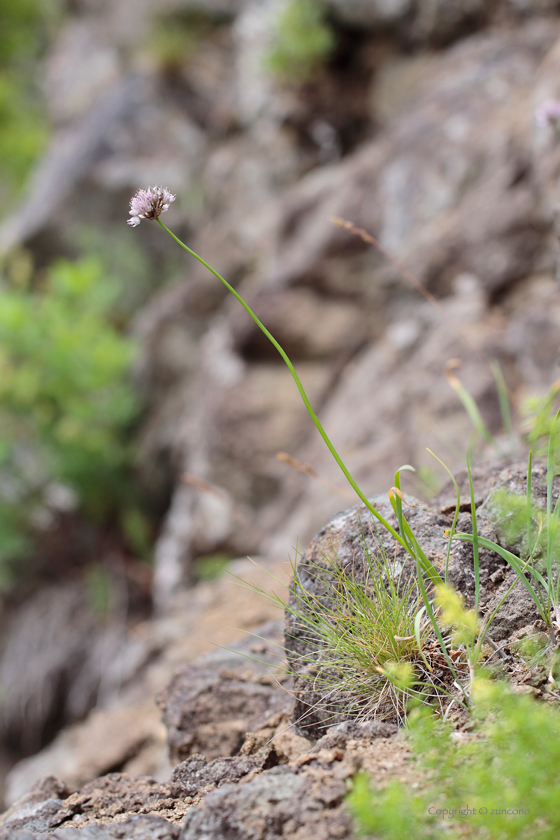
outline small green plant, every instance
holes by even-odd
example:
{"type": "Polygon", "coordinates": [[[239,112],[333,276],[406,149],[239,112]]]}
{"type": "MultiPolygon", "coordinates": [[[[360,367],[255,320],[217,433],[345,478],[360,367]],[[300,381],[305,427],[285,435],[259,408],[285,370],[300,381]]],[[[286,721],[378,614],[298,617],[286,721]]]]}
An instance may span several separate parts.
{"type": "MultiPolygon", "coordinates": [[[[551,639],[554,643],[550,610],[554,609],[556,625],[560,625],[560,576],[553,576],[553,551],[560,501],[552,512],[552,482],[554,471],[554,455],[559,413],[550,434],[548,465],[548,492],[546,522],[547,546],[546,579],[533,562],[536,542],[525,561],[478,535],[476,508],[470,465],[467,457],[471,502],[472,534],[455,532],[460,505],[459,487],[451,474],[457,497],[455,512],[449,535],[446,564],[443,575],[429,559],[407,521],[403,506],[405,499],[401,489],[401,472],[414,469],[407,465],[397,471],[389,497],[397,522],[397,529],[386,520],[358,486],[328,436],[311,405],[294,366],[284,350],[258,318],[243,298],[222,276],[171,232],[159,218],[176,198],[167,189],[157,187],[137,192],[131,201],[129,225],[136,227],[143,219],[154,220],[186,251],[208,269],[238,301],[275,348],[289,369],[304,404],[318,431],[349,484],[377,522],[408,554],[416,567],[415,586],[405,591],[403,599],[391,570],[386,566],[383,587],[375,589],[372,595],[364,594],[361,586],[353,586],[351,580],[338,580],[333,591],[342,593],[334,608],[316,610],[313,598],[309,600],[295,582],[296,599],[300,598],[298,614],[310,617],[310,631],[322,639],[337,686],[348,676],[356,683],[357,670],[363,666],[359,654],[360,648],[367,651],[377,672],[401,690],[410,688],[410,658],[395,650],[394,643],[402,634],[397,626],[403,619],[410,639],[414,638],[419,656],[429,673],[431,667],[425,653],[424,628],[427,624],[434,636],[455,688],[461,693],[453,698],[466,708],[470,705],[472,689],[488,631],[499,609],[515,585],[515,580],[492,612],[480,622],[478,616],[481,593],[479,551],[481,547],[495,551],[505,558],[529,592],[543,618],[551,629],[551,639]],[[460,539],[472,543],[475,590],[474,611],[465,610],[447,581],[452,539],[460,539]],[[461,643],[468,666],[468,679],[462,679],[459,662],[452,658],[445,625],[450,626],[461,643]],[[344,624],[345,611],[351,616],[347,628],[344,624]],[[403,662],[407,667],[408,677],[403,678],[403,662]],[[352,663],[358,664],[352,678],[352,663]],[[381,630],[384,621],[390,632],[381,630]],[[345,669],[340,667],[341,662],[350,663],[345,669]]],[[[460,395],[476,426],[479,421],[476,407],[465,390],[459,387],[460,395]]],[[[530,477],[527,492],[527,510],[531,511],[530,477]]],[[[505,388],[498,368],[497,382],[499,390],[505,388]]],[[[378,567],[372,570],[372,578],[384,571],[378,567]]],[[[502,409],[507,409],[504,391],[502,409]]],[[[422,683],[418,695],[425,691],[422,683]]]]}
{"type": "MultiPolygon", "coordinates": [[[[521,405],[521,414],[524,420],[526,440],[537,457],[546,456],[548,449],[550,436],[554,422],[560,390],[560,381],[556,381],[545,395],[537,395],[526,398],[521,405]]],[[[556,439],[555,444],[555,471],[558,472],[560,467],[559,459],[560,448],[556,439]]]]}
{"type": "Polygon", "coordinates": [[[55,481],[68,489],[89,516],[101,521],[112,511],[133,506],[133,495],[127,474],[132,454],[124,435],[139,411],[138,401],[127,377],[136,345],[115,328],[109,319],[116,292],[114,285],[105,278],[100,260],[89,258],[74,263],[60,262],[51,269],[39,288],[5,287],[0,294],[0,514],[3,523],[0,557],[23,551],[24,532],[47,510],[55,481]]]}
{"type": "Polygon", "coordinates": [[[279,606],[290,614],[298,635],[309,639],[313,653],[293,660],[292,667],[312,683],[314,689],[325,697],[324,706],[335,714],[337,709],[359,720],[389,718],[404,722],[408,700],[412,698],[424,702],[440,699],[449,692],[443,680],[434,680],[434,655],[440,651],[434,644],[429,621],[417,629],[416,619],[422,609],[422,596],[413,575],[403,576],[404,566],[388,556],[374,524],[368,523],[374,545],[371,549],[366,541],[365,524],[361,522],[361,542],[366,571],[357,578],[352,569],[344,568],[336,556],[324,556],[321,563],[304,562],[302,567],[293,562],[292,598],[286,606],[281,599],[276,599],[279,606]],[[314,577],[322,594],[320,598],[310,594],[301,574],[314,577]]]}
{"type": "MultiPolygon", "coordinates": [[[[478,536],[471,480],[471,510],[473,526],[473,534],[452,533],[452,537],[473,544],[476,576],[477,572],[479,547],[498,553],[515,572],[517,578],[527,590],[549,632],[551,649],[555,649],[557,645],[556,635],[560,628],[560,549],[558,545],[560,506],[560,498],[553,507],[553,480],[560,472],[558,449],[560,433],[560,409],[554,413],[560,386],[556,381],[546,395],[525,400],[522,411],[526,419],[526,441],[535,447],[538,455],[547,454],[547,481],[546,510],[534,505],[532,494],[532,475],[533,449],[529,453],[525,496],[514,494],[502,487],[495,490],[489,499],[489,507],[500,539],[509,549],[496,542],[478,536]],[[514,546],[518,553],[510,551],[514,546]]],[[[448,366],[448,380],[458,394],[478,433],[492,444],[493,440],[486,429],[474,400],[451,372],[454,360],[448,366]]],[[[496,363],[493,370],[498,388],[503,420],[509,436],[513,437],[508,395],[500,368],[496,363]]]]}
{"type": "Polygon", "coordinates": [[[290,0],[279,19],[273,42],[266,60],[266,67],[271,74],[282,81],[301,84],[314,78],[335,47],[335,37],[331,27],[325,22],[325,7],[314,0],[290,0]]]}
{"type": "Polygon", "coordinates": [[[347,801],[361,834],[389,840],[406,840],[410,837],[429,840],[445,836],[453,840],[467,836],[480,840],[505,840],[509,838],[536,838],[540,840],[553,840],[560,833],[560,716],[556,710],[530,698],[513,695],[504,685],[477,679],[475,683],[474,730],[458,739],[452,727],[437,721],[418,708],[409,717],[409,736],[413,749],[412,763],[418,779],[414,789],[400,781],[393,781],[384,789],[374,789],[364,774],[357,775],[347,801]]]}
{"type": "Polygon", "coordinates": [[[495,552],[507,562],[528,592],[549,632],[552,647],[556,647],[556,633],[560,628],[560,571],[558,565],[558,523],[560,508],[560,498],[553,507],[553,481],[555,474],[555,449],[560,409],[552,424],[549,440],[547,467],[547,488],[546,511],[541,511],[532,504],[532,453],[529,454],[526,495],[523,501],[517,496],[501,491],[493,496],[497,527],[513,541],[519,541],[521,550],[517,555],[495,542],[477,536],[474,528],[473,535],[457,532],[453,537],[495,552]],[[520,525],[524,507],[524,525],[520,525]]]}
{"type": "MultiPolygon", "coordinates": [[[[468,665],[467,685],[460,672],[460,666],[451,656],[435,597],[438,592],[441,601],[451,598],[451,591],[448,582],[448,568],[452,539],[465,539],[472,542],[475,584],[475,613],[478,613],[480,600],[479,547],[483,542],[477,535],[476,508],[469,466],[469,476],[473,533],[469,535],[455,533],[460,504],[459,490],[454,478],[457,499],[455,513],[449,535],[445,572],[443,577],[425,553],[408,523],[403,509],[404,497],[401,488],[401,472],[414,469],[407,465],[397,471],[389,497],[397,522],[397,528],[393,527],[376,508],[356,483],[324,429],[311,405],[294,366],[284,350],[237,291],[203,259],[179,239],[163,223],[160,218],[176,197],[160,186],[146,190],[141,190],[131,199],[129,226],[136,227],[143,219],[154,220],[186,251],[208,269],[238,301],[278,352],[290,371],[303,402],[316,428],[351,487],[379,525],[402,547],[412,560],[416,569],[415,586],[418,590],[419,597],[409,590],[397,611],[401,618],[406,614],[411,602],[415,602],[412,632],[407,634],[414,637],[420,657],[429,672],[430,666],[423,649],[422,627],[428,622],[452,679],[452,683],[461,693],[460,703],[466,707],[470,704],[469,691],[476,674],[476,668],[482,654],[482,647],[489,628],[499,608],[513,587],[508,590],[496,608],[473,632],[465,646],[468,665]]],[[[343,638],[350,639],[353,650],[347,650],[343,660],[350,661],[356,652],[356,645],[364,642],[336,633],[330,637],[332,622],[326,621],[324,615],[314,613],[313,603],[305,606],[311,607],[312,623],[319,625],[328,650],[330,640],[343,638]]],[[[358,586],[352,591],[348,582],[341,602],[332,613],[337,616],[346,604],[358,603],[362,597],[358,586]]],[[[377,602],[384,600],[380,589],[368,603],[375,616],[366,618],[363,630],[379,621],[377,602]]],[[[455,624],[462,624],[464,629],[472,624],[468,613],[464,609],[460,620],[456,609],[455,624]]],[[[384,668],[384,662],[374,662],[386,680],[390,681],[392,668],[384,668]]],[[[385,600],[384,611],[389,618],[390,610],[388,596],[385,600]]],[[[384,659],[399,669],[401,662],[396,659],[384,659]]],[[[390,598],[400,595],[398,588],[391,594],[391,583],[388,588],[390,598]]],[[[423,685],[417,694],[424,690],[423,685]]]]}

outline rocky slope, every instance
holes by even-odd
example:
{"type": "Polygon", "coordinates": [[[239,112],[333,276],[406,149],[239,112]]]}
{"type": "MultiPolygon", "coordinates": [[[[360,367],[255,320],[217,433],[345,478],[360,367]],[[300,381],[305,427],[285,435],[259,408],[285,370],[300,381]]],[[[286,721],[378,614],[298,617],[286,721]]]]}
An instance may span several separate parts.
{"type": "MultiPolygon", "coordinates": [[[[312,834],[322,840],[354,837],[352,823],[343,803],[353,775],[361,768],[380,786],[394,777],[411,784],[417,781],[404,738],[382,703],[360,704],[358,716],[347,692],[338,694],[331,681],[321,682],[321,670],[330,668],[325,648],[305,630],[300,613],[294,612],[293,606],[286,612],[285,639],[290,668],[283,663],[282,626],[280,622],[264,624],[228,650],[205,655],[178,670],[159,698],[174,770],[160,779],[131,773],[141,762],[143,742],[127,772],[109,772],[72,790],[71,775],[54,749],[12,771],[12,788],[24,788],[38,768],[58,772],[39,781],[0,818],[0,839],[11,840],[38,838],[62,840],[157,838],[168,840],[243,838],[270,840],[281,837],[302,840],[312,834]]],[[[338,514],[323,528],[299,562],[295,578],[310,596],[307,605],[320,604],[323,617],[329,613],[329,576],[336,587],[336,566],[367,588],[367,555],[381,550],[361,506],[338,514]]],[[[504,667],[520,690],[542,695],[547,677],[546,669],[510,668],[519,636],[539,629],[539,620],[532,602],[519,582],[498,612],[487,637],[500,642],[504,667]]],[[[430,559],[441,571],[445,563],[445,527],[449,525],[448,499],[439,499],[439,508],[415,505],[408,520],[430,559]]],[[[476,477],[480,534],[497,537],[491,510],[492,491],[500,487],[523,493],[526,479],[521,467],[490,470],[476,477]]],[[[489,614],[515,579],[499,555],[484,551],[480,553],[481,611],[489,614]]],[[[458,542],[451,554],[450,578],[469,603],[473,593],[473,548],[458,542]]],[[[134,716],[133,706],[106,711],[105,731],[110,720],[118,727],[134,716]]],[[[534,497],[538,504],[546,494],[545,467],[536,466],[533,476],[534,497]]],[[[90,771],[103,753],[91,737],[95,730],[90,719],[90,771]]],[[[394,563],[400,579],[415,573],[397,552],[394,563]]],[[[377,535],[389,553],[394,546],[388,534],[377,535]]],[[[470,514],[463,513],[460,527],[470,530],[470,514]]],[[[391,519],[382,499],[376,499],[379,510],[391,519]]]]}
{"type": "MultiPolygon", "coordinates": [[[[160,181],[179,194],[168,222],[244,293],[297,363],[303,380],[333,439],[369,493],[384,491],[397,463],[427,464],[426,444],[460,468],[468,422],[441,373],[448,358],[463,358],[462,377],[479,402],[490,425],[500,424],[491,374],[481,359],[498,358],[514,398],[548,387],[555,377],[558,304],[554,215],[560,147],[553,129],[534,127],[534,107],[558,93],[558,18],[555,2],[328,2],[339,48],[315,82],[287,87],[266,75],[262,64],[286,0],[202,3],[165,0],[155,18],[148,3],[82,4],[62,29],[46,59],[43,88],[56,129],[52,144],[30,185],[27,201],[2,226],[3,246],[26,241],[39,250],[68,247],[80,225],[92,225],[102,234],[124,223],[127,198],[138,186],[160,181]],[[443,310],[433,309],[380,253],[330,224],[333,215],[346,217],[369,230],[440,299],[443,310]],[[166,59],[154,46],[153,31],[163,21],[180,29],[185,15],[203,9],[207,21],[187,51],[166,59]]],[[[343,484],[306,417],[289,375],[243,313],[199,266],[188,260],[175,282],[153,297],[139,314],[135,328],[144,348],[137,375],[152,404],[141,438],[145,478],[153,485],[174,483],[172,501],[157,548],[157,602],[164,605],[196,556],[224,549],[234,555],[290,550],[298,538],[305,542],[340,502],[332,487],[319,484],[274,458],[280,449],[311,465],[325,480],[343,484]],[[185,484],[184,472],[201,481],[185,484]],[[220,492],[204,492],[205,481],[220,492]]],[[[144,227],[127,233],[159,260],[174,249],[159,229],[144,227]]]]}
{"type": "MultiPolygon", "coordinates": [[[[424,449],[429,446],[454,469],[462,468],[471,425],[442,371],[449,358],[462,358],[461,378],[476,399],[491,430],[500,432],[498,401],[488,360],[499,359],[515,406],[527,394],[546,391],[557,376],[560,311],[555,223],[560,143],[552,127],[536,127],[533,112],[545,99],[559,96],[560,16],[554,0],[389,0],[325,0],[338,47],[314,82],[284,86],[264,71],[263,60],[287,0],[163,0],[156,15],[147,0],[79,1],[72,10],[45,58],[43,86],[54,137],[23,202],[0,226],[1,248],[25,245],[41,260],[70,253],[85,226],[108,243],[115,230],[141,250],[155,279],[132,326],[142,348],[134,376],[150,403],[140,437],[142,480],[170,503],[156,547],[155,596],[160,618],[134,627],[121,610],[109,628],[83,616],[83,592],[71,582],[50,589],[16,615],[5,634],[0,670],[6,687],[4,726],[28,750],[69,720],[83,720],[60,734],[45,751],[15,768],[9,782],[10,803],[39,778],[54,773],[79,792],[68,806],[65,787],[55,782],[36,791],[26,805],[48,830],[75,831],[62,825],[88,811],[82,796],[115,802],[137,784],[115,776],[99,784],[94,777],[114,771],[156,775],[139,799],[165,803],[157,832],[178,832],[188,788],[169,788],[165,738],[153,697],[169,683],[176,667],[192,660],[212,642],[229,645],[234,635],[223,624],[253,629],[274,616],[270,609],[240,600],[223,581],[185,592],[195,558],[220,551],[230,556],[259,555],[274,567],[349,502],[345,485],[301,405],[291,377],[239,308],[201,267],[177,254],[156,225],[125,226],[129,197],[138,187],[161,182],[179,195],[165,220],[242,292],[294,360],[314,405],[348,465],[368,495],[387,491],[400,464],[433,465],[424,449]],[[346,217],[374,235],[436,298],[435,307],[377,250],[329,222],[331,216],[346,217]],[[195,41],[170,56],[156,46],[159,25],[185,30],[199,13],[195,41]],[[276,455],[280,450],[310,468],[299,471],[276,455]],[[76,632],[66,633],[65,617],[81,613],[76,632]]],[[[174,761],[199,748],[209,762],[232,759],[249,727],[263,750],[261,734],[262,713],[281,714],[260,678],[216,677],[203,665],[200,685],[190,686],[196,732],[187,746],[172,702],[166,701],[174,761]],[[207,697],[231,691],[237,702],[227,734],[211,716],[205,737],[199,734],[207,697]],[[241,715],[248,694],[256,704],[241,715]]],[[[341,768],[332,798],[319,793],[325,809],[340,812],[341,785],[353,765],[344,755],[297,763],[310,747],[300,744],[252,769],[266,799],[267,778],[281,777],[286,792],[307,791],[322,762],[341,768]]],[[[233,815],[246,784],[209,793],[208,810],[189,817],[190,832],[225,831],[210,810],[233,815]]],[[[172,682],[182,704],[181,675],[172,682]]],[[[129,831],[145,831],[139,817],[129,831]]],[[[289,817],[279,804],[279,825],[289,817]]],[[[249,792],[238,808],[251,808],[249,792]]],[[[341,815],[340,836],[349,828],[341,815]]]]}

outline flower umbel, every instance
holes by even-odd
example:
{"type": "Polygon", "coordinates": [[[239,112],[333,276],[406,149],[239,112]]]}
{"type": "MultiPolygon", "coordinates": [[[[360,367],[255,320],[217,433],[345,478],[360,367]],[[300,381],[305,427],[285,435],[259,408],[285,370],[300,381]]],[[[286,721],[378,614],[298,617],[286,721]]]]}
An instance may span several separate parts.
{"type": "Polygon", "coordinates": [[[130,214],[132,218],[127,221],[127,224],[133,227],[139,226],[141,219],[156,220],[164,212],[168,210],[170,205],[177,197],[164,187],[152,187],[154,188],[141,189],[135,194],[130,203],[130,214]]]}

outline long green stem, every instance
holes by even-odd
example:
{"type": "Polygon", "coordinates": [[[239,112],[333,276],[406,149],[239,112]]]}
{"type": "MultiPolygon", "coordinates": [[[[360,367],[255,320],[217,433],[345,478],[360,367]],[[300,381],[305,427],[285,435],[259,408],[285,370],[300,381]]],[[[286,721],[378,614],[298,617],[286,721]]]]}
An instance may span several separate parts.
{"type": "Polygon", "coordinates": [[[480,597],[480,581],[479,558],[478,528],[477,525],[477,516],[473,485],[472,478],[469,453],[467,451],[467,465],[471,505],[471,514],[473,541],[473,563],[475,579],[475,611],[478,615],[480,597]]]}
{"type": "Polygon", "coordinates": [[[357,495],[375,517],[407,551],[410,551],[406,541],[384,518],[374,507],[361,490],[351,475],[325,431],[312,407],[299,377],[291,361],[285,351],[254,313],[246,302],[230,284],[202,258],[179,239],[161,220],[157,219],[160,225],[180,246],[209,270],[236,298],[259,328],[269,340],[279,353],[290,371],[305,406],[316,427],[342,472],[357,495]]]}

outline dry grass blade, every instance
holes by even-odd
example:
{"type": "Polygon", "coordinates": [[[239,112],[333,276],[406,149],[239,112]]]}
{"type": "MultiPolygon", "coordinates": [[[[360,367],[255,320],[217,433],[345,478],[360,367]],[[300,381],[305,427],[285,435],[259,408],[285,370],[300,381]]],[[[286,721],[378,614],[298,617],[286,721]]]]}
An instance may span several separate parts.
{"type": "Polygon", "coordinates": [[[333,491],[338,495],[355,503],[355,494],[347,490],[320,476],[314,468],[308,464],[303,464],[295,458],[284,452],[278,452],[276,458],[280,461],[289,465],[299,472],[307,475],[317,480],[326,487],[333,491]]]}

